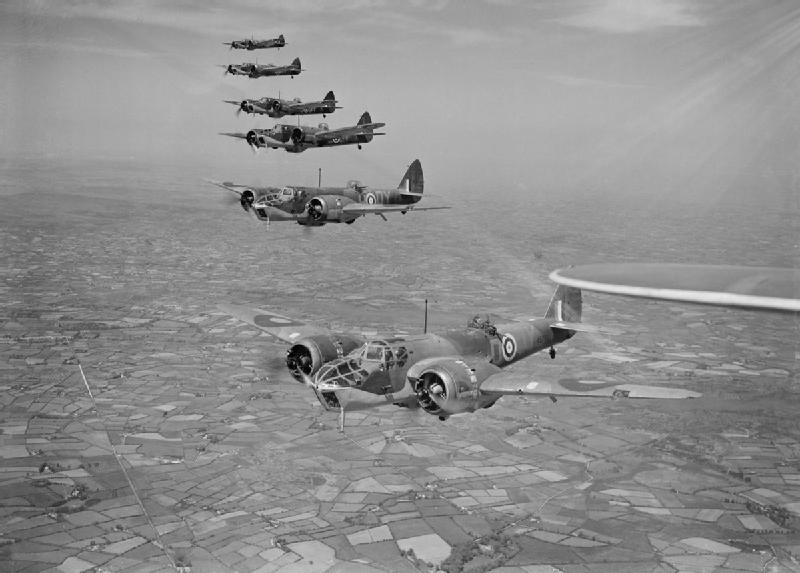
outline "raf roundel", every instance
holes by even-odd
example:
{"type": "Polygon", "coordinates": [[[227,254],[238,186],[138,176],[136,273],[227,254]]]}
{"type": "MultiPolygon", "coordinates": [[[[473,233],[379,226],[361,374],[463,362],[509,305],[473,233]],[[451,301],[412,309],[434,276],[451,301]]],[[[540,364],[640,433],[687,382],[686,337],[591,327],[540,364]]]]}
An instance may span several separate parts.
{"type": "Polygon", "coordinates": [[[274,315],[265,314],[255,315],[253,322],[258,326],[263,327],[282,327],[303,325],[301,323],[287,318],[274,315]]]}
{"type": "Polygon", "coordinates": [[[374,193],[371,192],[366,195],[366,203],[369,204],[375,204],[376,202],[376,197],[374,193]]]}
{"type": "Polygon", "coordinates": [[[516,353],[516,342],[513,336],[507,334],[502,336],[502,348],[503,356],[507,362],[513,359],[516,353]]]}

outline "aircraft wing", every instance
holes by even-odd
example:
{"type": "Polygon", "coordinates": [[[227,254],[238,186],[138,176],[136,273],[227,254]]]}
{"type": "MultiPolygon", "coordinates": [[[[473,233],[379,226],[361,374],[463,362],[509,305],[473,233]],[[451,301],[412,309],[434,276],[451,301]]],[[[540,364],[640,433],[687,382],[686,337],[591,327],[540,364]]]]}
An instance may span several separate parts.
{"type": "Polygon", "coordinates": [[[267,311],[237,305],[225,304],[219,304],[218,308],[231,316],[256,327],[283,341],[292,343],[299,339],[320,334],[331,334],[330,330],[318,326],[306,324],[290,318],[267,311]]]}
{"type": "Polygon", "coordinates": [[[243,139],[247,140],[247,135],[246,133],[236,132],[222,132],[219,134],[237,138],[243,139]]]}
{"type": "Polygon", "coordinates": [[[241,197],[241,194],[246,191],[250,190],[253,191],[250,187],[242,185],[238,185],[231,182],[221,182],[213,180],[205,179],[206,182],[224,189],[232,192],[241,197]]]}
{"type": "Polygon", "coordinates": [[[360,214],[377,214],[395,212],[417,211],[422,210],[450,209],[450,206],[441,206],[419,207],[412,205],[389,205],[373,204],[351,203],[344,206],[341,210],[345,213],[360,214]]]}
{"type": "Polygon", "coordinates": [[[380,135],[373,132],[370,130],[385,126],[385,123],[370,123],[368,124],[364,124],[324,131],[319,132],[314,135],[318,139],[325,139],[335,137],[341,137],[359,135],[380,135]]]}
{"type": "Polygon", "coordinates": [[[311,109],[325,105],[323,102],[293,102],[289,101],[282,104],[282,110],[286,112],[293,111],[297,111],[307,109],[311,109]]]}
{"type": "Polygon", "coordinates": [[[557,283],[586,290],[640,297],[716,305],[796,312],[800,312],[800,269],[765,267],[648,263],[617,263],[613,264],[591,264],[568,267],[554,271],[550,274],[550,279],[557,283]]]}
{"type": "Polygon", "coordinates": [[[497,374],[486,379],[479,389],[483,394],[512,395],[536,395],[559,396],[593,397],[633,398],[684,399],[701,397],[701,393],[677,388],[610,382],[570,379],[562,379],[556,382],[542,381],[515,380],[501,374],[497,374]]]}

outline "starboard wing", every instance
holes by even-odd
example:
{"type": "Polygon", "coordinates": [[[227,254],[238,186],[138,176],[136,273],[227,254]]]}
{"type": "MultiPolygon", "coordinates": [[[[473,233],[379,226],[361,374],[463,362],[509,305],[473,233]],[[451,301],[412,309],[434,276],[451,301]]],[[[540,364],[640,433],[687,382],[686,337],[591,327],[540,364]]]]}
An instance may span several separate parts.
{"type": "Polygon", "coordinates": [[[237,319],[254,326],[283,341],[292,343],[302,338],[322,334],[333,334],[330,330],[314,325],[307,324],[272,312],[238,305],[220,304],[219,309],[237,319]]]}
{"type": "Polygon", "coordinates": [[[250,187],[242,185],[238,185],[231,182],[221,182],[213,180],[205,179],[204,181],[211,184],[232,192],[239,196],[244,192],[249,190],[253,191],[250,187]]]}
{"type": "Polygon", "coordinates": [[[705,304],[800,312],[800,269],[787,268],[653,263],[613,263],[580,265],[552,271],[550,278],[556,283],[587,290],[613,294],[705,304]]]}
{"type": "Polygon", "coordinates": [[[449,209],[449,206],[432,206],[420,207],[413,205],[387,205],[373,204],[351,203],[344,206],[341,210],[345,213],[358,214],[376,214],[398,212],[443,209],[449,209]]]}
{"type": "Polygon", "coordinates": [[[558,396],[591,397],[632,398],[685,399],[701,397],[701,393],[678,388],[600,381],[569,379],[563,379],[554,382],[544,381],[518,380],[500,373],[490,377],[481,385],[480,391],[485,394],[510,395],[535,395],[558,396]]]}
{"type": "Polygon", "coordinates": [[[319,132],[314,135],[318,139],[326,139],[336,137],[340,137],[360,135],[380,135],[382,134],[375,133],[371,130],[385,126],[385,123],[370,123],[319,132]]]}

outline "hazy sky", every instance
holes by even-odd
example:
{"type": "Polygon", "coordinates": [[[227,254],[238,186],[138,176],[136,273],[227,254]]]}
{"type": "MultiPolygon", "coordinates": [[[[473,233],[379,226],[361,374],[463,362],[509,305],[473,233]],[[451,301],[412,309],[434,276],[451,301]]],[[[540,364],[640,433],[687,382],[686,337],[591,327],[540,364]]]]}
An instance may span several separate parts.
{"type": "MultiPolygon", "coordinates": [[[[122,159],[143,167],[171,164],[184,168],[187,182],[209,177],[264,184],[315,184],[317,167],[323,167],[326,184],[341,184],[354,177],[378,186],[394,185],[411,159],[421,157],[428,189],[452,197],[458,189],[528,193],[536,197],[583,188],[587,193],[687,199],[702,197],[709,203],[752,197],[796,208],[800,175],[800,4],[795,0],[487,0],[483,1],[303,0],[164,1],[154,0],[35,1],[7,0],[0,5],[0,129],[4,164],[28,160],[90,162],[122,159]],[[387,134],[358,152],[354,147],[310,151],[296,155],[270,150],[255,158],[243,143],[216,134],[269,126],[280,120],[234,115],[235,108],[220,100],[275,95],[316,99],[333,89],[343,108],[325,120],[333,127],[353,124],[365,109],[386,125],[387,134]],[[247,61],[287,63],[299,55],[306,71],[294,79],[225,77],[217,65],[247,61]],[[272,37],[283,32],[289,45],[282,50],[230,51],[221,43],[244,37],[272,37]]],[[[302,122],[316,124],[322,117],[310,116],[302,122]]]]}

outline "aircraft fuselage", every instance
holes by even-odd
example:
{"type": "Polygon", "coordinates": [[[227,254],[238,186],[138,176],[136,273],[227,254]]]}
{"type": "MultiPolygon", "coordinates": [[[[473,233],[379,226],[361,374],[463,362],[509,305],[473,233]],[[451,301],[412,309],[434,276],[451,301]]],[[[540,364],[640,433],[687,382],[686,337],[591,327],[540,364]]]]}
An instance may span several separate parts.
{"type": "Polygon", "coordinates": [[[328,393],[347,388],[380,396],[387,402],[408,405],[416,403],[416,396],[408,379],[409,371],[414,365],[429,359],[465,358],[502,367],[571,338],[575,332],[551,327],[550,319],[536,319],[531,321],[494,325],[473,325],[461,330],[454,330],[441,335],[429,334],[373,340],[342,358],[326,363],[315,376],[320,401],[327,407],[335,407],[335,401],[328,393]]]}

